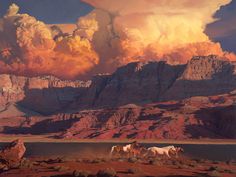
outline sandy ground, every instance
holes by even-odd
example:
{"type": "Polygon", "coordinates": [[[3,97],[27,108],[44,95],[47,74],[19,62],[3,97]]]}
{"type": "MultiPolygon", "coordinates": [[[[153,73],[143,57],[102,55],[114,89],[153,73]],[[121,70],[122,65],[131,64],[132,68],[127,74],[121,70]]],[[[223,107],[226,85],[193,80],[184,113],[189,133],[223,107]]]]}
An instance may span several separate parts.
{"type": "MultiPolygon", "coordinates": [[[[116,143],[126,143],[134,141],[134,139],[86,139],[61,139],[49,138],[53,136],[54,135],[39,135],[41,136],[33,135],[6,135],[0,134],[0,142],[11,142],[16,139],[21,139],[25,142],[43,142],[62,143],[67,143],[76,142],[83,143],[81,142],[90,143],[116,143]]],[[[230,145],[234,145],[236,144],[236,140],[234,139],[199,139],[179,140],[163,140],[149,139],[147,140],[137,139],[138,142],[143,143],[152,143],[167,144],[171,143],[172,144],[214,144],[230,145]]]]}
{"type": "Polygon", "coordinates": [[[53,158],[49,159],[39,158],[32,158],[27,160],[23,163],[21,167],[0,174],[0,177],[43,177],[41,176],[48,177],[52,176],[65,177],[74,177],[73,173],[76,169],[76,172],[88,173],[95,176],[99,170],[111,169],[115,172],[117,176],[122,177],[130,176],[131,177],[149,177],[153,176],[158,177],[196,176],[209,177],[213,176],[232,177],[236,177],[236,162],[232,161],[228,162],[210,161],[198,159],[189,159],[185,157],[181,157],[173,160],[153,159],[108,159],[104,158],[96,159],[82,159],[76,158],[72,159],[60,158],[53,158]]]}

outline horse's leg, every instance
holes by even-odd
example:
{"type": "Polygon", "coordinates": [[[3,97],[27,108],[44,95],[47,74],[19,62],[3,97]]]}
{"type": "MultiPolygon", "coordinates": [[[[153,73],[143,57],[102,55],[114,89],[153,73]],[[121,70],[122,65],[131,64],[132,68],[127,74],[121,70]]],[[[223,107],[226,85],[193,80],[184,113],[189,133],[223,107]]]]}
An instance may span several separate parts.
{"type": "Polygon", "coordinates": [[[119,158],[123,158],[124,156],[124,154],[121,150],[119,153],[119,158]]]}
{"type": "Polygon", "coordinates": [[[125,155],[126,158],[130,158],[130,153],[128,152],[126,152],[125,155]]]}
{"type": "Polygon", "coordinates": [[[153,157],[156,159],[157,158],[159,154],[157,152],[153,152],[153,157]]]}
{"type": "Polygon", "coordinates": [[[137,152],[135,150],[133,153],[133,157],[136,158],[137,158],[137,152]]]}
{"type": "Polygon", "coordinates": [[[165,154],[169,160],[171,158],[168,152],[164,152],[164,156],[165,154]]]}
{"type": "Polygon", "coordinates": [[[175,158],[179,158],[178,152],[175,153],[175,158]]]}

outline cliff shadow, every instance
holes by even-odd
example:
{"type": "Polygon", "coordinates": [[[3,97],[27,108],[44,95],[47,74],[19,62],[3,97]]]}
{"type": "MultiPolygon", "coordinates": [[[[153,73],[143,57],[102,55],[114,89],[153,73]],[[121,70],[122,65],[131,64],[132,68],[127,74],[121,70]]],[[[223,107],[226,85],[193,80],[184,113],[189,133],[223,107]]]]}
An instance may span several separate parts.
{"type": "Polygon", "coordinates": [[[236,108],[235,104],[230,106],[225,106],[209,108],[204,108],[195,112],[195,116],[198,120],[198,124],[196,125],[188,125],[186,128],[185,132],[192,135],[192,138],[210,138],[214,139],[227,138],[235,139],[236,137],[236,108]]]}
{"type": "Polygon", "coordinates": [[[70,128],[73,124],[74,123],[78,121],[78,119],[72,119],[55,121],[52,119],[47,119],[42,121],[41,121],[29,127],[14,127],[4,126],[3,129],[2,133],[7,134],[23,134],[40,135],[50,133],[57,133],[62,132],[70,128]]]}
{"type": "Polygon", "coordinates": [[[34,89],[30,89],[25,91],[25,95],[24,99],[18,102],[17,103],[19,109],[23,112],[28,113],[24,110],[30,110],[34,112],[38,113],[44,116],[61,113],[65,113],[67,109],[67,107],[81,95],[85,90],[85,88],[84,88],[62,87],[64,88],[52,88],[34,89]]]}

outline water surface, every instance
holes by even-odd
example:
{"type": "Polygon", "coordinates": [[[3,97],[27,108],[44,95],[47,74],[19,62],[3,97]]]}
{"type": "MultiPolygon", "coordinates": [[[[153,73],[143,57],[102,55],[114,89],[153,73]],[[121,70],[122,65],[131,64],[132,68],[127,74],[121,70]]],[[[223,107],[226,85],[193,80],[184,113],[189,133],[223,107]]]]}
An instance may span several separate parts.
{"type": "MultiPolygon", "coordinates": [[[[108,156],[110,150],[113,145],[117,145],[117,143],[43,143],[25,143],[26,149],[27,149],[26,153],[26,157],[32,157],[45,156],[43,157],[55,156],[90,157],[101,157],[108,156]]],[[[193,158],[198,158],[212,160],[226,161],[231,160],[236,160],[236,145],[205,145],[207,144],[201,145],[186,144],[182,145],[180,144],[175,146],[183,147],[185,151],[184,154],[189,156],[193,158]]],[[[170,144],[168,144],[144,143],[143,146],[148,147],[155,146],[162,147],[170,144]]],[[[0,143],[0,148],[4,147],[8,143],[0,143]]],[[[119,143],[122,144],[124,143],[119,143]]]]}

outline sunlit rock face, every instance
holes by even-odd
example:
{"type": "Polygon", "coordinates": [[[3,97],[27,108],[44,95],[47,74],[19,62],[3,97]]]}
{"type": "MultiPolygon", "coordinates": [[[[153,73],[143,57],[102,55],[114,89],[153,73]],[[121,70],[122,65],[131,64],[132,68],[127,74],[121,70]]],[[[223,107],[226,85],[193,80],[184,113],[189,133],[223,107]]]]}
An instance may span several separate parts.
{"type": "Polygon", "coordinates": [[[234,89],[236,84],[235,79],[235,65],[216,56],[210,56],[206,57],[195,57],[185,65],[171,65],[164,62],[139,62],[131,63],[118,69],[112,74],[96,75],[92,81],[64,81],[52,76],[38,77],[28,78],[19,76],[3,74],[0,78],[1,97],[0,102],[2,106],[12,103],[24,106],[40,113],[52,113],[67,106],[76,110],[80,109],[89,108],[114,107],[132,103],[142,104],[161,101],[177,100],[195,96],[205,96],[225,93],[234,89]]]}
{"type": "Polygon", "coordinates": [[[95,76],[92,81],[71,81],[61,80],[53,76],[37,77],[29,78],[18,76],[4,74],[0,75],[1,81],[0,80],[1,95],[0,102],[3,107],[9,104],[16,104],[27,108],[37,112],[46,114],[53,113],[60,110],[62,112],[66,109],[76,110],[89,109],[120,106],[133,103],[142,105],[148,103],[166,101],[179,100],[196,96],[207,96],[223,94],[232,91],[236,88],[235,69],[235,64],[212,55],[207,57],[195,57],[185,65],[171,65],[163,61],[157,62],[135,62],[119,68],[112,74],[105,74],[95,76]]]}
{"type": "Polygon", "coordinates": [[[235,90],[236,82],[236,77],[235,72],[236,70],[235,63],[227,62],[229,61],[220,60],[220,58],[216,56],[210,56],[206,57],[195,57],[187,64],[185,69],[182,75],[175,82],[162,98],[163,100],[176,99],[182,99],[187,97],[198,96],[203,96],[216,95],[226,93],[235,90]]]}
{"type": "Polygon", "coordinates": [[[0,92],[1,96],[0,99],[1,106],[3,109],[11,104],[16,104],[19,106],[23,106],[30,110],[31,109],[36,112],[44,114],[49,114],[61,109],[66,105],[75,100],[76,96],[77,96],[86,88],[90,85],[90,81],[86,82],[78,81],[63,81],[57,78],[52,76],[38,77],[28,78],[19,76],[11,75],[3,74],[5,75],[0,75],[0,92]]]}

